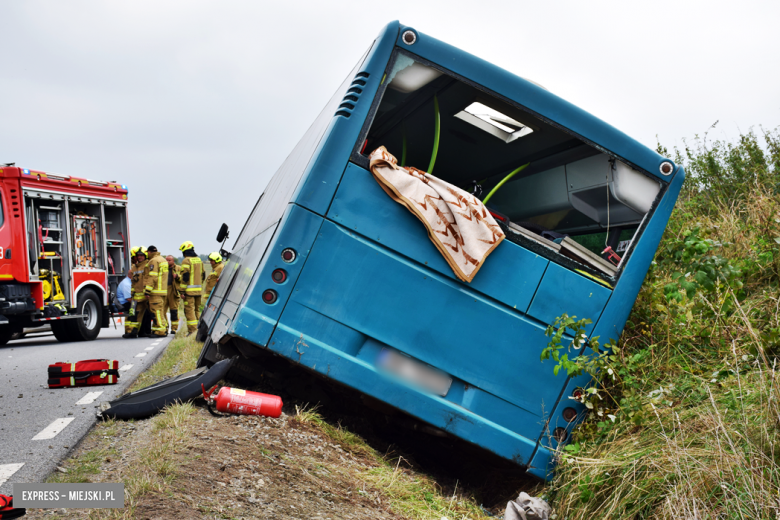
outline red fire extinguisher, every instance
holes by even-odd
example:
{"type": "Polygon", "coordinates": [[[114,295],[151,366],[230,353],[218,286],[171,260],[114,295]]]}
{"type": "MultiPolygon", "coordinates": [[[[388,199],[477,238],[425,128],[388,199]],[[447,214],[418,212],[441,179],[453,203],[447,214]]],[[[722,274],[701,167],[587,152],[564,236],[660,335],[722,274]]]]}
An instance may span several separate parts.
{"type": "Polygon", "coordinates": [[[211,405],[215,401],[217,411],[245,415],[258,415],[278,418],[281,414],[283,404],[282,399],[278,396],[239,389],[227,387],[222,387],[215,398],[212,394],[216,391],[217,385],[207,392],[204,385],[201,384],[204,398],[206,400],[209,411],[214,415],[218,415],[212,410],[211,405]]]}

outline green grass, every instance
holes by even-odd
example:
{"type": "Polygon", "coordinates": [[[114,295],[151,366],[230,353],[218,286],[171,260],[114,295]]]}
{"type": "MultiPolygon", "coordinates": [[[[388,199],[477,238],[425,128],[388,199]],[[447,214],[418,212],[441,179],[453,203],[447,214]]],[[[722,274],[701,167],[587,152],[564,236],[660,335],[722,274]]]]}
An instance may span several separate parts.
{"type": "MultiPolygon", "coordinates": [[[[324,434],[347,451],[371,461],[370,467],[354,470],[350,477],[354,480],[358,493],[367,494],[366,486],[379,492],[384,498],[389,500],[393,511],[406,517],[424,520],[489,518],[470,496],[463,496],[463,490],[459,495],[457,489],[449,496],[445,495],[440,487],[434,480],[423,474],[410,469],[408,463],[401,457],[382,455],[369,446],[361,437],[337,425],[333,425],[324,420],[315,408],[296,407],[295,421],[314,425],[324,434]]],[[[344,469],[330,467],[325,471],[345,471],[344,469]]]]}
{"type": "Polygon", "coordinates": [[[745,518],[780,518],[780,382],[778,378],[780,343],[780,142],[779,132],[766,132],[762,143],[753,133],[745,134],[735,143],[695,141],[676,153],[676,162],[685,164],[689,176],[613,358],[602,365],[596,410],[574,433],[573,442],[559,454],[558,473],[546,490],[558,518],[576,519],[745,518]]]}
{"type": "MultiPolygon", "coordinates": [[[[180,326],[177,336],[168,345],[165,351],[153,366],[142,374],[134,383],[128,391],[134,391],[151,385],[164,379],[184,373],[195,368],[203,344],[195,340],[195,335],[186,336],[187,328],[180,326]]],[[[183,311],[179,314],[183,316],[183,311]]]]}

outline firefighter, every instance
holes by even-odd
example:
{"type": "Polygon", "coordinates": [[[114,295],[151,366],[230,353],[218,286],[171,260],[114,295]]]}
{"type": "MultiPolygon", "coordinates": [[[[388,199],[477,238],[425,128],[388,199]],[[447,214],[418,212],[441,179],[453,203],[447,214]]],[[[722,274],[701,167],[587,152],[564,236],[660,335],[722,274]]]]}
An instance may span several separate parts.
{"type": "Polygon", "coordinates": [[[122,338],[137,338],[142,321],[147,307],[148,307],[146,299],[144,295],[143,273],[147,262],[147,254],[145,248],[141,247],[135,247],[131,249],[131,255],[135,261],[131,268],[132,276],[132,301],[131,314],[125,323],[125,333],[122,338]]]}
{"type": "Polygon", "coordinates": [[[208,257],[213,271],[207,277],[203,295],[204,303],[208,302],[209,297],[219,278],[224,267],[224,263],[221,255],[217,252],[212,252],[208,257]]]}
{"type": "Polygon", "coordinates": [[[187,241],[179,246],[184,258],[181,266],[179,287],[178,288],[180,296],[185,300],[184,310],[189,334],[197,330],[197,326],[200,315],[202,284],[205,278],[205,274],[203,270],[202,262],[195,252],[193,242],[187,241]]]}
{"type": "Polygon", "coordinates": [[[164,315],[170,311],[170,321],[171,333],[175,335],[177,331],[179,323],[178,311],[181,301],[177,287],[179,280],[181,267],[176,264],[173,256],[169,255],[166,258],[168,265],[168,292],[165,304],[164,315]]]}
{"type": "Polygon", "coordinates": [[[166,336],[168,324],[164,312],[165,302],[168,292],[168,263],[159,253],[155,246],[150,245],[147,249],[148,253],[148,260],[144,272],[144,293],[145,297],[148,301],[149,309],[152,314],[153,323],[151,328],[152,336],[166,336]]]}

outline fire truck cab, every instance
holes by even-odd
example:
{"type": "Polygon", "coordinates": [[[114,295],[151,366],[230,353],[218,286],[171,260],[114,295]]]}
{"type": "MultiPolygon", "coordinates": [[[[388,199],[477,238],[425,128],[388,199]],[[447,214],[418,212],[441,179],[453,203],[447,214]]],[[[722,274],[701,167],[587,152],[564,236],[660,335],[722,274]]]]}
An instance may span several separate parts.
{"type": "Polygon", "coordinates": [[[0,346],[27,327],[33,327],[49,323],[58,341],[74,341],[95,340],[101,327],[108,327],[112,316],[123,316],[110,310],[117,286],[127,274],[130,265],[127,211],[127,187],[113,181],[105,182],[26,169],[10,164],[0,167],[0,346]]]}

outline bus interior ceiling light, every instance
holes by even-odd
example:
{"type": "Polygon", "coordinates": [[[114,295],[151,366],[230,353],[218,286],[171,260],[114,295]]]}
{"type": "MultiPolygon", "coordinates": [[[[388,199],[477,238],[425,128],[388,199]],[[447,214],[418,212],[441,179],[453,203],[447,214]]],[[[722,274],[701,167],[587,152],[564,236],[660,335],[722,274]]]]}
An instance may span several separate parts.
{"type": "Polygon", "coordinates": [[[489,133],[509,143],[519,138],[533,133],[533,129],[508,116],[481,103],[477,102],[474,102],[454,116],[489,133]]]}
{"type": "Polygon", "coordinates": [[[403,55],[399,55],[394,66],[390,76],[388,87],[394,90],[404,93],[410,93],[418,90],[442,75],[440,71],[424,65],[413,60],[403,55]]]}

